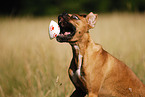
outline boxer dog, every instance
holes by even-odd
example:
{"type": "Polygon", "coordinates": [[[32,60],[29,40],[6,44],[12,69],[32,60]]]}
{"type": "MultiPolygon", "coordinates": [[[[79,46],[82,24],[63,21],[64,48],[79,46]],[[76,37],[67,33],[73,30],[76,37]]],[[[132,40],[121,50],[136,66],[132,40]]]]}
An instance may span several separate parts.
{"type": "Polygon", "coordinates": [[[104,97],[134,97],[145,97],[145,86],[137,77],[131,70],[130,68],[125,65],[125,64],[114,57],[103,49],[101,45],[94,43],[89,34],[89,29],[93,28],[94,27],[97,20],[97,15],[91,12],[87,15],[70,14],[64,13],[63,13],[58,16],[58,23],[60,27],[60,33],[56,38],[58,42],[66,42],[70,44],[72,48],[73,53],[73,57],[68,71],[69,75],[70,78],[76,89],[72,94],[70,97],[83,97],[87,95],[88,93],[88,97],[99,97],[97,96],[104,97]]]}

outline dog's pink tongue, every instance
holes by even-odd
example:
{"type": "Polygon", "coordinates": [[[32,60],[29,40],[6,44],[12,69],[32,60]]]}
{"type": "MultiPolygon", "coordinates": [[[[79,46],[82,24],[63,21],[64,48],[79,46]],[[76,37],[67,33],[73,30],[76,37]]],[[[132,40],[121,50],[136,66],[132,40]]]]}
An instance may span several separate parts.
{"type": "Polygon", "coordinates": [[[65,32],[64,35],[68,35],[72,33],[69,32],[65,32]]]}

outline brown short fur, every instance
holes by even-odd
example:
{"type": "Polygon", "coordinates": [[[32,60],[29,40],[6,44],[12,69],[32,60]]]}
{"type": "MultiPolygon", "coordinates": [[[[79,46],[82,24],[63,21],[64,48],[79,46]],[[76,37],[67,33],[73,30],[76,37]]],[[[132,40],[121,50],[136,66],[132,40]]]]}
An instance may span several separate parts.
{"type": "MultiPolygon", "coordinates": [[[[73,24],[76,28],[76,32],[74,36],[69,40],[68,41],[72,47],[73,55],[69,70],[68,70],[70,78],[76,88],[76,89],[71,96],[72,97],[84,97],[87,93],[89,97],[99,97],[97,96],[104,97],[113,97],[111,96],[120,97],[145,97],[145,86],[137,77],[132,71],[132,70],[119,60],[111,55],[103,49],[101,45],[94,43],[94,42],[91,38],[88,31],[91,28],[93,28],[97,20],[97,14],[93,14],[91,11],[86,17],[75,14],[81,20],[69,19],[68,21],[73,24]]],[[[72,14],[68,14],[68,18],[72,16],[72,14]]]]}

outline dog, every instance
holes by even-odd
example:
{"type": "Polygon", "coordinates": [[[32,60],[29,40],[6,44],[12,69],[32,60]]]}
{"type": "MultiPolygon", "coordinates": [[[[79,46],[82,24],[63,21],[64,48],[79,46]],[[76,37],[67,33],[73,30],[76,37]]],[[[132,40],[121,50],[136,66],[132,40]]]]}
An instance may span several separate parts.
{"type": "Polygon", "coordinates": [[[89,29],[94,28],[95,25],[97,21],[98,15],[93,13],[94,12],[91,12],[87,15],[83,15],[73,14],[63,13],[58,16],[58,23],[60,27],[60,34],[55,39],[59,42],[66,42],[70,44],[72,48],[73,56],[68,72],[70,78],[76,89],[72,94],[70,97],[84,97],[88,94],[88,97],[99,97],[97,96],[104,97],[113,97],[111,96],[120,97],[145,97],[145,86],[137,77],[128,66],[116,58],[114,57],[102,48],[102,46],[94,42],[91,38],[89,34],[89,29]]]}

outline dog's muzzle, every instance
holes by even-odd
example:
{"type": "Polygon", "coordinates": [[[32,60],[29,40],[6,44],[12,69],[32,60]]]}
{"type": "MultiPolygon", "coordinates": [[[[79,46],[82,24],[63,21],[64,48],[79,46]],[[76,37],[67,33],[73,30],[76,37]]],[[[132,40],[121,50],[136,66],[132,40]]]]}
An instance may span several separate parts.
{"type": "Polygon", "coordinates": [[[60,34],[56,37],[57,41],[62,42],[69,42],[69,41],[74,35],[76,31],[76,27],[72,25],[69,21],[70,21],[70,17],[67,13],[63,13],[59,15],[58,18],[58,22],[60,29],[60,34]]]}

